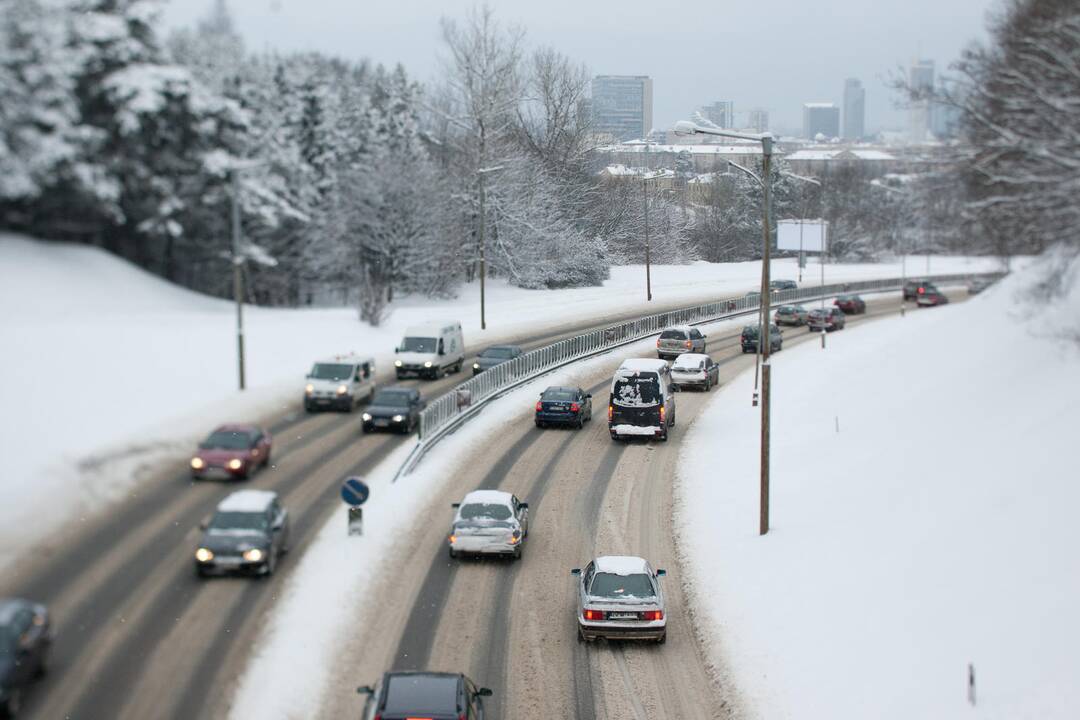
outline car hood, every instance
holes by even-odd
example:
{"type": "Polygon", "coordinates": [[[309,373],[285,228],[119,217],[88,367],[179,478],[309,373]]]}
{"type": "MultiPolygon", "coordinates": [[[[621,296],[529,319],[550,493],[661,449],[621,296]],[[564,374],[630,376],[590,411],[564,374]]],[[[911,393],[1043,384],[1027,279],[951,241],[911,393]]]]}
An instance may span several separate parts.
{"type": "Polygon", "coordinates": [[[364,411],[373,417],[390,418],[396,415],[401,415],[406,416],[410,413],[408,407],[379,405],[370,405],[364,411]]]}
{"type": "Polygon", "coordinates": [[[434,353],[406,352],[401,352],[396,355],[395,361],[399,361],[405,365],[422,365],[426,362],[436,363],[438,354],[434,353]]]}
{"type": "Polygon", "coordinates": [[[207,449],[198,449],[195,454],[206,462],[214,464],[222,464],[232,459],[240,458],[245,459],[249,457],[250,450],[244,449],[237,450],[216,448],[211,448],[207,449]]]}
{"type": "Polygon", "coordinates": [[[200,547],[206,548],[215,553],[243,552],[253,548],[266,549],[270,543],[268,538],[262,533],[255,531],[219,531],[213,532],[207,531],[203,535],[200,547]]]}
{"type": "Polygon", "coordinates": [[[503,358],[481,357],[475,359],[474,364],[479,365],[480,369],[489,369],[493,367],[509,361],[511,359],[503,358]]]}

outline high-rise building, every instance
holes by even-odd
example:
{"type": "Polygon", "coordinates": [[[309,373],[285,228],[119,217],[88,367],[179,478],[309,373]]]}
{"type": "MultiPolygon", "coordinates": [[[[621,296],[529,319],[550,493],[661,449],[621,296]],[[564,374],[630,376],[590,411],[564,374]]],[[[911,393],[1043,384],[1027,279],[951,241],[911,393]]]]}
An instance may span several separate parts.
{"type": "Polygon", "coordinates": [[[934,60],[919,60],[912,64],[909,70],[908,83],[910,91],[915,95],[911,102],[909,109],[908,132],[909,139],[914,142],[921,142],[927,139],[932,126],[932,103],[930,99],[934,86],[934,60]]]}
{"type": "Polygon", "coordinates": [[[621,141],[644,138],[652,128],[653,117],[652,110],[652,79],[646,76],[595,76],[592,82],[592,96],[591,103],[594,128],[597,132],[611,135],[615,139],[621,141]]]}
{"type": "Polygon", "coordinates": [[[851,78],[845,81],[843,103],[843,128],[842,137],[847,140],[859,140],[865,136],[865,90],[860,80],[851,78]]]}
{"type": "Polygon", "coordinates": [[[752,129],[756,132],[763,133],[769,131],[769,115],[768,110],[762,109],[752,109],[747,112],[747,120],[746,124],[748,128],[752,129]]]}
{"type": "Polygon", "coordinates": [[[734,102],[729,100],[723,100],[714,102],[701,108],[701,114],[708,120],[716,125],[717,127],[730,129],[734,127],[734,102]]]}
{"type": "Polygon", "coordinates": [[[809,139],[816,139],[819,134],[829,140],[840,135],[840,108],[833,103],[804,103],[803,108],[803,135],[809,139]]]}

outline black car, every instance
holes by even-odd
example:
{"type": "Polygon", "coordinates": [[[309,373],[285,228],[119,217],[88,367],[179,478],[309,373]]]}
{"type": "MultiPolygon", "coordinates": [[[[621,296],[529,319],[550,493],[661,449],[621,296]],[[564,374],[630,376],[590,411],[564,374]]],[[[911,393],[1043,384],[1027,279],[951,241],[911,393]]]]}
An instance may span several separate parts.
{"type": "Polygon", "coordinates": [[[411,433],[419,426],[421,411],[426,407],[418,389],[399,386],[393,386],[378,390],[362,416],[363,424],[362,428],[365,433],[381,429],[392,430],[403,433],[411,433]]]}
{"type": "Polygon", "coordinates": [[[484,720],[483,698],[492,696],[492,690],[478,687],[463,674],[452,673],[399,671],[385,673],[377,685],[359,687],[356,692],[369,695],[361,716],[362,720],[406,720],[412,718],[424,718],[428,720],[484,720]]]}
{"type": "MultiPolygon", "coordinates": [[[[758,342],[759,328],[757,324],[745,325],[741,334],[741,347],[743,353],[754,352],[758,351],[758,342]]],[[[778,326],[773,323],[769,323],[770,344],[769,353],[779,352],[782,348],[783,341],[781,332],[778,326]]]]}
{"type": "Polygon", "coordinates": [[[513,345],[500,345],[490,347],[481,352],[472,365],[474,375],[523,355],[523,350],[519,346],[513,345]]]}
{"type": "Polygon", "coordinates": [[[792,280],[772,280],[769,284],[770,290],[776,291],[787,290],[793,290],[798,288],[796,281],[792,280]]]}
{"type": "Polygon", "coordinates": [[[44,606],[20,599],[0,599],[0,718],[13,718],[19,711],[24,693],[30,684],[45,673],[47,658],[52,642],[49,614],[44,606]]]}
{"type": "Polygon", "coordinates": [[[200,526],[204,534],[194,555],[197,576],[235,572],[268,576],[274,573],[279,557],[287,551],[289,536],[288,512],[281,506],[277,493],[265,490],[243,490],[231,494],[219,503],[212,518],[200,526]]]}
{"type": "Polygon", "coordinates": [[[903,289],[903,300],[908,300],[917,299],[919,295],[932,291],[936,292],[937,288],[931,282],[924,280],[910,280],[905,282],[903,289]]]}
{"type": "Polygon", "coordinates": [[[563,387],[553,386],[546,389],[541,395],[535,407],[535,425],[542,428],[551,425],[569,425],[580,429],[584,423],[592,419],[592,396],[579,387],[563,387]]]}

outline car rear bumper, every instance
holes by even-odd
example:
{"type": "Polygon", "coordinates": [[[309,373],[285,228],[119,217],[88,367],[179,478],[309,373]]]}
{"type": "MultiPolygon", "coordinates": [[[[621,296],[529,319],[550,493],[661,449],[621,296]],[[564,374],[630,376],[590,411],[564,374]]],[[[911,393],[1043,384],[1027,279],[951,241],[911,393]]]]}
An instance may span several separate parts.
{"type": "Polygon", "coordinates": [[[490,555],[510,555],[520,553],[521,542],[511,544],[502,539],[482,537],[460,537],[448,545],[454,552],[463,555],[477,556],[490,555]]]}
{"type": "Polygon", "coordinates": [[[621,424],[609,425],[609,429],[612,437],[658,437],[664,434],[664,428],[657,425],[640,426],[627,424],[621,424]]]}
{"type": "Polygon", "coordinates": [[[672,383],[679,385],[704,385],[707,381],[707,377],[705,373],[701,373],[694,375],[673,374],[672,375],[672,383]]]}
{"type": "Polygon", "coordinates": [[[551,424],[575,424],[584,416],[580,413],[574,413],[568,412],[564,413],[554,412],[538,412],[534,414],[536,422],[551,424]]]}
{"type": "Polygon", "coordinates": [[[579,616],[578,621],[580,632],[587,640],[593,640],[601,638],[612,640],[657,640],[666,634],[666,620],[647,622],[641,621],[613,622],[609,621],[601,622],[589,622],[584,620],[579,616]]]}

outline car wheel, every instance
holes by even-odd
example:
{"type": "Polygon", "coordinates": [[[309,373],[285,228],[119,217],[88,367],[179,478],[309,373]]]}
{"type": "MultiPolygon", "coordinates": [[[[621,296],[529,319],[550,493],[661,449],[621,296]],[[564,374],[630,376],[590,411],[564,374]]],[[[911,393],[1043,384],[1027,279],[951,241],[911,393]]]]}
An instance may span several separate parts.
{"type": "Polygon", "coordinates": [[[578,642],[586,644],[590,642],[590,641],[585,635],[580,625],[577,634],[578,642]]]}
{"type": "Polygon", "coordinates": [[[458,557],[458,553],[451,547],[449,547],[448,550],[449,557],[452,559],[456,559],[458,557]]]}
{"type": "Polygon", "coordinates": [[[273,576],[276,570],[277,558],[278,553],[272,550],[268,559],[265,565],[265,577],[269,578],[273,576]]]}
{"type": "Polygon", "coordinates": [[[522,557],[522,548],[520,543],[515,549],[513,556],[513,560],[520,560],[522,557]]]}
{"type": "Polygon", "coordinates": [[[195,569],[197,578],[204,579],[208,577],[208,572],[204,567],[197,565],[195,569]]]}
{"type": "Polygon", "coordinates": [[[576,429],[581,430],[583,427],[584,423],[584,419],[580,417],[579,417],[576,423],[576,429]]]}
{"type": "Polygon", "coordinates": [[[707,378],[704,386],[704,390],[705,392],[709,392],[710,391],[712,386],[711,383],[711,378],[707,378]]]}
{"type": "Polygon", "coordinates": [[[658,439],[662,442],[666,442],[668,439],[668,433],[665,429],[665,432],[658,439]]]}
{"type": "Polygon", "coordinates": [[[657,644],[665,644],[666,642],[666,632],[660,636],[656,639],[657,644]]]}
{"type": "Polygon", "coordinates": [[[304,408],[307,413],[313,413],[315,409],[313,405],[305,402],[304,404],[304,408]]]}

